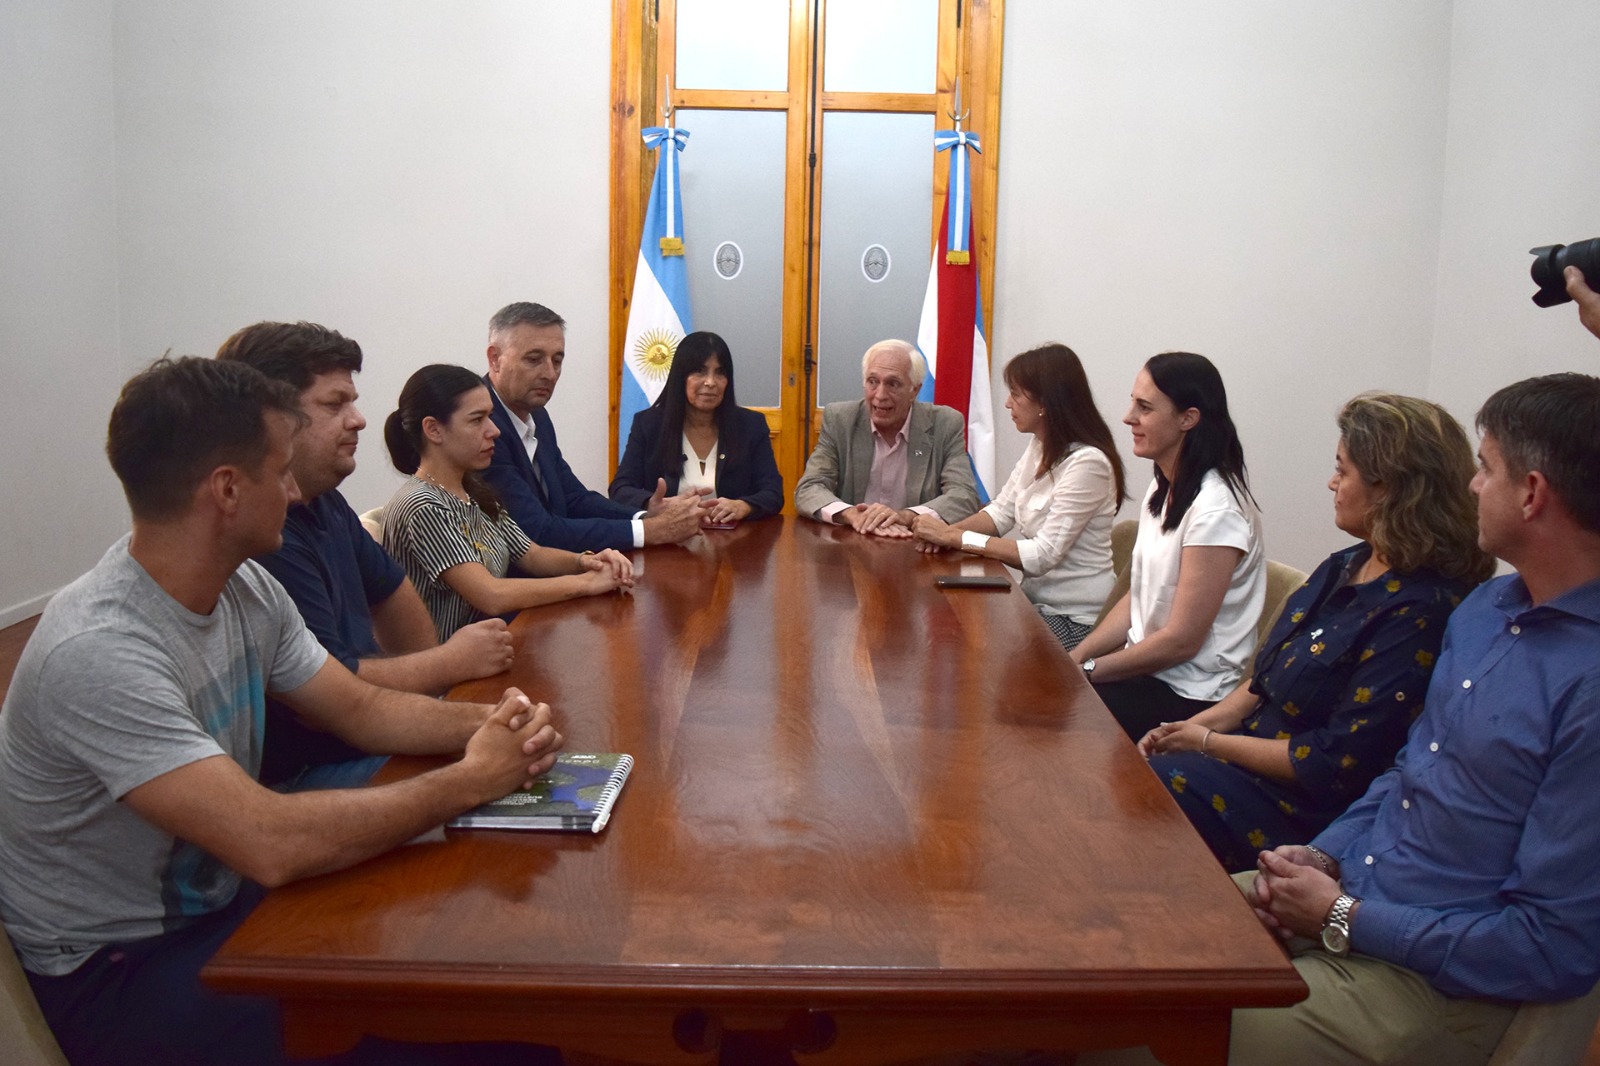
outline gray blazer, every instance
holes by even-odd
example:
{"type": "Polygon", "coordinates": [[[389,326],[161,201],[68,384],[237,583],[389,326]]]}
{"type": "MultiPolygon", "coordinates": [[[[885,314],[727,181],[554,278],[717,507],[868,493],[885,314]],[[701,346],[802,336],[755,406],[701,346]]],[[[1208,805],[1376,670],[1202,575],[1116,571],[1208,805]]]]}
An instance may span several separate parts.
{"type": "MultiPolygon", "coordinates": [[[[906,506],[926,505],[950,523],[974,513],[979,507],[976,485],[964,441],[964,420],[958,410],[916,401],[909,416],[906,506]]],[[[870,416],[865,400],[832,403],[825,406],[820,436],[794,493],[799,514],[816,519],[821,509],[839,500],[853,505],[862,502],[868,484],[874,453],[870,416]]]]}

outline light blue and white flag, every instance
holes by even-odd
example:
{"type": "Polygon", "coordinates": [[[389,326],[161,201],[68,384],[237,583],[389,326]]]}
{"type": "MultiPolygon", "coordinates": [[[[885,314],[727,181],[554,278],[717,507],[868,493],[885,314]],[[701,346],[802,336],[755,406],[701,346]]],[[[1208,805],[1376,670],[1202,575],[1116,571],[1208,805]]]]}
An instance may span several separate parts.
{"type": "Polygon", "coordinates": [[[646,148],[660,149],[648,203],[624,339],[618,424],[618,455],[623,452],[634,415],[654,403],[666,378],[677,344],[692,329],[686,267],[683,257],[683,224],[677,156],[690,136],[685,129],[654,127],[642,130],[646,148]]]}
{"type": "Polygon", "coordinates": [[[938,230],[916,342],[927,364],[927,373],[918,399],[952,407],[963,414],[967,422],[966,442],[981,501],[987,503],[996,484],[993,411],[990,386],[990,368],[976,264],[970,255],[971,235],[970,186],[966,150],[980,151],[977,135],[961,131],[941,131],[935,134],[936,151],[950,151],[950,175],[942,223],[938,230]]]}

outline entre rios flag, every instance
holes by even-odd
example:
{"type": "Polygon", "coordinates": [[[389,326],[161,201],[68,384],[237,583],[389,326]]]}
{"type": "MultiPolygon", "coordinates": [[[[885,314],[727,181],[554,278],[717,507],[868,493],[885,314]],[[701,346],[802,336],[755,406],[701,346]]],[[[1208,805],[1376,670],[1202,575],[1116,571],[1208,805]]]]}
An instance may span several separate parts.
{"type": "Polygon", "coordinates": [[[624,340],[618,426],[618,453],[623,452],[634,415],[652,404],[660,392],[679,341],[692,329],[685,264],[683,257],[683,222],[677,157],[690,135],[685,129],[654,127],[641,131],[647,148],[660,150],[648,202],[624,340]]]}
{"type": "Polygon", "coordinates": [[[966,148],[981,152],[977,135],[959,130],[935,133],[936,150],[950,152],[950,179],[917,335],[917,345],[927,362],[927,375],[918,399],[954,408],[965,416],[967,429],[966,441],[981,499],[987,503],[994,480],[994,435],[988,352],[979,297],[977,265],[969,251],[971,240],[970,189],[966,148]]]}

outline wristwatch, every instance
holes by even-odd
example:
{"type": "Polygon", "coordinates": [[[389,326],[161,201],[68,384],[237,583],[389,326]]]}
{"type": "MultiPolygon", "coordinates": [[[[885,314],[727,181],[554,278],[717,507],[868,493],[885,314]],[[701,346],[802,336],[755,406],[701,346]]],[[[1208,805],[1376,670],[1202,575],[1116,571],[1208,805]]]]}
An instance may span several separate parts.
{"type": "Polygon", "coordinates": [[[1091,678],[1096,666],[1096,659],[1092,657],[1081,663],[1081,669],[1086,678],[1091,678]]]}
{"type": "Polygon", "coordinates": [[[1330,954],[1340,957],[1348,955],[1350,948],[1349,916],[1352,909],[1360,900],[1347,894],[1340,894],[1330,909],[1321,929],[1321,940],[1324,947],[1330,954]]]}

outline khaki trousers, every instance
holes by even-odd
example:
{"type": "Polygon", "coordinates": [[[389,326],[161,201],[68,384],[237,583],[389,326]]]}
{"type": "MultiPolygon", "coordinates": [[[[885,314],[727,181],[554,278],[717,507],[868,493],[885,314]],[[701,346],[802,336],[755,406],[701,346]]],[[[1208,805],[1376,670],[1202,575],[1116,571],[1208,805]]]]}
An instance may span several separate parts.
{"type": "MultiPolygon", "coordinates": [[[[1442,1066],[1486,1063],[1515,1014],[1517,1004],[1445,997],[1418,973],[1359,953],[1341,958],[1325,952],[1318,941],[1298,938],[1290,944],[1294,965],[1310,988],[1309,998],[1289,1008],[1236,1010],[1233,1016],[1229,1066],[1279,1066],[1287,1061],[1299,1066],[1352,1066],[1373,1063],[1389,1066],[1442,1066]]],[[[1241,891],[1249,891],[1254,871],[1234,875],[1241,891]]]]}

